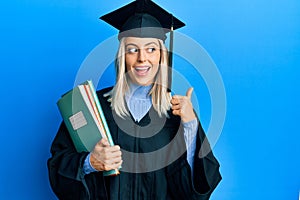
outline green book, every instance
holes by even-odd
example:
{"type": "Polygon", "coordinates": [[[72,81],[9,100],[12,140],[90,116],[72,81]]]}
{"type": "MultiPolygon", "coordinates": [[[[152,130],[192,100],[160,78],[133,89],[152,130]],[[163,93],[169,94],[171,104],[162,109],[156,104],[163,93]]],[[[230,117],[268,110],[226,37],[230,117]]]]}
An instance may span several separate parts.
{"type": "MultiPolygon", "coordinates": [[[[57,103],[60,112],[68,130],[75,147],[78,152],[82,152],[84,151],[89,152],[93,151],[95,144],[105,136],[112,147],[114,144],[111,136],[100,104],[97,96],[95,90],[91,81],[87,81],[77,86],[62,96],[57,103]]],[[[117,168],[116,170],[105,171],[103,172],[105,176],[114,175],[120,174],[117,168]]]]}

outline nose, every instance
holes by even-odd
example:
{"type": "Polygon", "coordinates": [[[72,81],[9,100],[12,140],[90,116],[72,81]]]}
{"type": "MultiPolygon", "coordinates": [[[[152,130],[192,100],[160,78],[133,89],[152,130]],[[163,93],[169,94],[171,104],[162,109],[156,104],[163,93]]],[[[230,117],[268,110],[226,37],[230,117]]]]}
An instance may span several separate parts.
{"type": "Polygon", "coordinates": [[[145,62],[146,60],[146,54],[144,50],[142,49],[140,49],[138,56],[138,61],[141,62],[145,62]]]}

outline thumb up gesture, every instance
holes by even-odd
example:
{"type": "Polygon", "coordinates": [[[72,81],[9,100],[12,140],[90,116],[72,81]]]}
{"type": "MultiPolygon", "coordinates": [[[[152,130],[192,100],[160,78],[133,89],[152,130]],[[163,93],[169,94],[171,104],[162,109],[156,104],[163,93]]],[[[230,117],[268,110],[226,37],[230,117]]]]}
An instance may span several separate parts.
{"type": "Polygon", "coordinates": [[[189,88],[186,93],[186,96],[176,95],[173,96],[171,100],[172,108],[172,113],[181,117],[182,122],[188,122],[193,120],[196,118],[195,114],[193,110],[193,106],[191,101],[192,91],[193,93],[193,88],[189,88]]]}

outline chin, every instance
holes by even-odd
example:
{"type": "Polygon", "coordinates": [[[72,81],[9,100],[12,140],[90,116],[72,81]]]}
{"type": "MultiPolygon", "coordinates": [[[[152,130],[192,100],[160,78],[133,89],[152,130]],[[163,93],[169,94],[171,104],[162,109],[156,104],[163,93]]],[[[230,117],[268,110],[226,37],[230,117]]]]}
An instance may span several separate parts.
{"type": "Polygon", "coordinates": [[[146,80],[142,81],[144,80],[135,80],[132,82],[138,85],[145,86],[147,86],[153,84],[153,81],[146,80]]]}

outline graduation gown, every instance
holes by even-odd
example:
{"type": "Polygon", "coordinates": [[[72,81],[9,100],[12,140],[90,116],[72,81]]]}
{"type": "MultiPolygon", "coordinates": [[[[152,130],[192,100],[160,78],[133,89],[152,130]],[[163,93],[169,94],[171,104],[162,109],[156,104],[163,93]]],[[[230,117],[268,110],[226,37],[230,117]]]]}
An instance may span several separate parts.
{"type": "Polygon", "coordinates": [[[73,200],[78,199],[109,199],[116,200],[159,199],[163,200],[170,199],[191,199],[204,200],[208,199],[215,188],[221,180],[221,176],[219,172],[219,164],[211,151],[203,156],[199,154],[203,145],[210,149],[208,142],[204,142],[206,137],[200,123],[197,130],[196,149],[194,157],[194,171],[192,176],[190,167],[186,158],[186,146],[184,140],[180,117],[173,115],[170,110],[168,118],[160,118],[152,107],[140,122],[134,122],[133,117],[120,118],[113,112],[107,99],[102,96],[112,88],[108,88],[97,92],[101,106],[103,110],[115,144],[121,145],[123,162],[121,172],[118,176],[111,176],[105,177],[102,172],[95,172],[85,175],[83,172],[83,164],[88,152],[76,152],[75,148],[66,127],[64,123],[62,123],[54,140],[51,147],[51,152],[52,156],[48,161],[48,168],[50,184],[57,197],[64,200],[71,199],[73,200]]]}

